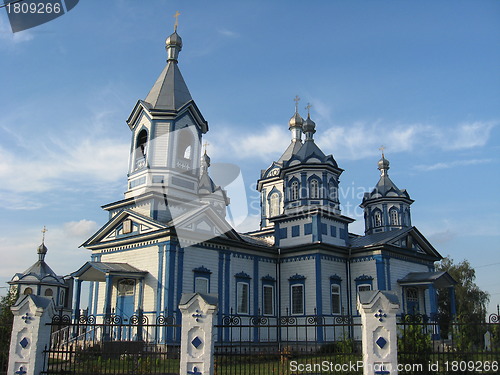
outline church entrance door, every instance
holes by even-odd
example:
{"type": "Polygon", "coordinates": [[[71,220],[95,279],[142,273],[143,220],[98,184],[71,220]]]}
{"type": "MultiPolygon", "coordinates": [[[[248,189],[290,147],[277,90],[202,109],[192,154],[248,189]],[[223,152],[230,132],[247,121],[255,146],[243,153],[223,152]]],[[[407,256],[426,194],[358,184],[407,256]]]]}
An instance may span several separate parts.
{"type": "Polygon", "coordinates": [[[120,317],[120,323],[125,326],[120,327],[120,332],[118,332],[118,339],[130,340],[132,338],[128,337],[131,331],[125,327],[130,324],[130,318],[134,315],[135,289],[135,280],[129,279],[119,280],[118,287],[118,292],[116,308],[116,315],[120,317]]]}

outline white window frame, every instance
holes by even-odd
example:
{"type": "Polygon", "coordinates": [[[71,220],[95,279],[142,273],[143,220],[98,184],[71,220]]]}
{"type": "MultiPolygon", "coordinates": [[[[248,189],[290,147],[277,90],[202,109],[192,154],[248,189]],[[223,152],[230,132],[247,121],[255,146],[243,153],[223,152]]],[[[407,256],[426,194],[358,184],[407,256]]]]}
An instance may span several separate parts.
{"type": "Polygon", "coordinates": [[[272,285],[263,285],[262,304],[262,309],[263,315],[267,316],[271,316],[274,315],[274,304],[275,306],[274,299],[274,286],[272,285]],[[270,289],[271,291],[270,312],[266,311],[266,307],[269,307],[267,303],[266,302],[266,292],[265,294],[266,289],[270,289]]]}
{"type": "Polygon", "coordinates": [[[242,315],[248,315],[250,311],[250,286],[248,282],[244,282],[240,281],[236,283],[236,313],[242,315]],[[242,298],[243,292],[243,291],[246,287],[246,291],[247,295],[245,299],[246,307],[246,309],[241,308],[244,307],[239,301],[243,302],[242,298]]]}
{"type": "Polygon", "coordinates": [[[291,184],[291,192],[290,196],[292,201],[294,200],[298,200],[299,198],[299,188],[298,183],[297,181],[293,181],[291,184]]]}
{"type": "Polygon", "coordinates": [[[304,300],[305,296],[304,291],[304,284],[300,283],[296,284],[294,284],[290,286],[290,307],[291,315],[304,315],[305,311],[305,302],[304,300]],[[301,290],[300,307],[300,311],[296,311],[294,301],[295,303],[294,296],[294,289],[296,288],[300,288],[301,290]]]}
{"type": "Polygon", "coordinates": [[[380,211],[375,211],[374,216],[374,226],[377,227],[381,227],[382,225],[382,215],[380,211]]]}
{"type": "Polygon", "coordinates": [[[313,199],[319,199],[319,184],[317,180],[318,179],[312,179],[310,182],[310,198],[313,199]]]}
{"type": "Polygon", "coordinates": [[[341,314],[342,307],[341,296],[341,287],[339,284],[333,283],[331,285],[331,306],[332,314],[341,314]],[[334,298],[338,298],[338,311],[334,311],[334,298]],[[334,289],[336,289],[335,293],[334,289]]]}
{"type": "Polygon", "coordinates": [[[361,284],[357,285],[357,292],[359,293],[361,291],[370,291],[372,290],[372,286],[371,284],[363,283],[365,284],[361,284]],[[364,288],[368,287],[368,289],[366,290],[359,290],[363,287],[364,288]]]}
{"type": "Polygon", "coordinates": [[[269,207],[270,215],[268,216],[273,217],[279,215],[280,211],[279,207],[280,203],[280,201],[279,196],[277,192],[275,192],[271,194],[269,202],[270,202],[270,209],[269,207]]]}
{"type": "Polygon", "coordinates": [[[397,210],[398,209],[392,209],[388,212],[390,212],[390,216],[391,224],[392,225],[396,226],[399,225],[399,214],[397,210]]]}

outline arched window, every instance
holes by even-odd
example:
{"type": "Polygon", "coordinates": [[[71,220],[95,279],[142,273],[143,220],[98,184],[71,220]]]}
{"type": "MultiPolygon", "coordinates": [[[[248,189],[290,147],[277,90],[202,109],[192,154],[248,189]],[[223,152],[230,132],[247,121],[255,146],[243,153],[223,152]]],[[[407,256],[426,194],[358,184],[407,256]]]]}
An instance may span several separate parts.
{"type": "Polygon", "coordinates": [[[278,193],[275,192],[271,194],[270,201],[270,217],[273,217],[279,215],[279,198],[278,193]]]}
{"type": "Polygon", "coordinates": [[[375,227],[381,227],[382,225],[382,221],[381,212],[379,211],[375,211],[374,216],[374,223],[375,227]]]}
{"type": "Polygon", "coordinates": [[[62,290],[60,292],[59,300],[59,304],[61,305],[65,305],[65,292],[66,291],[62,290]]]}
{"type": "Polygon", "coordinates": [[[194,139],[193,134],[189,130],[185,128],[180,131],[178,138],[178,145],[177,158],[185,161],[193,159],[193,149],[194,139]]]}
{"type": "Polygon", "coordinates": [[[147,131],[144,129],[139,132],[136,142],[135,161],[135,169],[139,169],[144,167],[146,164],[147,147],[148,143],[147,141],[148,137],[147,131]]]}
{"type": "Polygon", "coordinates": [[[312,179],[310,182],[310,187],[309,185],[310,191],[310,197],[311,199],[315,199],[319,198],[319,195],[318,182],[316,179],[312,179]]]}
{"type": "Polygon", "coordinates": [[[394,209],[394,208],[390,210],[390,215],[391,225],[397,226],[398,224],[399,226],[399,215],[397,209],[394,209]]]}
{"type": "Polygon", "coordinates": [[[44,295],[48,297],[52,297],[53,295],[53,290],[51,289],[46,289],[44,295]]]}
{"type": "Polygon", "coordinates": [[[28,287],[26,289],[25,287],[23,294],[25,295],[29,295],[33,294],[33,292],[32,288],[28,287]]]}
{"type": "Polygon", "coordinates": [[[297,181],[293,181],[291,185],[291,200],[297,200],[298,198],[298,183],[297,181]]]}
{"type": "Polygon", "coordinates": [[[337,184],[331,179],[328,185],[328,197],[329,199],[334,201],[338,201],[338,193],[337,184]]]}

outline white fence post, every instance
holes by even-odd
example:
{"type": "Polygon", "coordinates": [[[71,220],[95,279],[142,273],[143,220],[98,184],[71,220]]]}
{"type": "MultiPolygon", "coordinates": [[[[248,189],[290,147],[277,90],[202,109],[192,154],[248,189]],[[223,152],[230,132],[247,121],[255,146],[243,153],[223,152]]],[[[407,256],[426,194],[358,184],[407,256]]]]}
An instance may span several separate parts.
{"type": "Polygon", "coordinates": [[[217,311],[217,297],[212,295],[195,294],[183,294],[179,305],[182,315],[181,344],[180,374],[185,375],[214,375],[214,342],[213,338],[214,320],[214,316],[217,311]]]}
{"type": "Polygon", "coordinates": [[[55,314],[54,304],[52,299],[34,295],[28,295],[11,307],[14,317],[11,339],[9,357],[9,362],[7,374],[32,375],[38,375],[43,371],[44,357],[44,349],[50,342],[51,326],[46,325],[52,321],[52,319],[55,314]]]}
{"type": "Polygon", "coordinates": [[[363,375],[385,375],[383,374],[397,375],[397,337],[396,314],[399,309],[399,303],[397,295],[391,292],[383,291],[365,291],[358,294],[357,305],[361,315],[362,331],[363,367],[363,375]]]}

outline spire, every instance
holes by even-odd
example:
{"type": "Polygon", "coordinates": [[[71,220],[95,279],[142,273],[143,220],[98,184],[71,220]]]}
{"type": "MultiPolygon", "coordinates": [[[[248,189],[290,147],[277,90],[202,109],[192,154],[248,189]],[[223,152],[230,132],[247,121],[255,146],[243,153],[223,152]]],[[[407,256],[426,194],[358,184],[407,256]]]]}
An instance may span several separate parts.
{"type": "Polygon", "coordinates": [[[310,115],[310,109],[312,106],[309,102],[306,108],[308,112],[308,116],[303,125],[303,132],[305,133],[306,137],[305,141],[313,141],[313,134],[316,132],[315,127],[316,126],[315,122],[311,120],[310,115]]]}
{"type": "Polygon", "coordinates": [[[300,99],[298,95],[294,98],[295,104],[295,112],[294,114],[289,121],[289,130],[291,131],[292,135],[292,142],[302,142],[302,127],[304,122],[303,118],[299,115],[298,110],[298,103],[300,99]]]}
{"type": "Polygon", "coordinates": [[[187,103],[192,100],[190,93],[178,67],[178,55],[182,48],[182,39],[177,33],[177,18],[180,13],[176,12],[176,23],[174,27],[174,32],[166,40],[167,64],[144,101],[148,103],[155,109],[168,110],[177,110],[187,103]]]}

